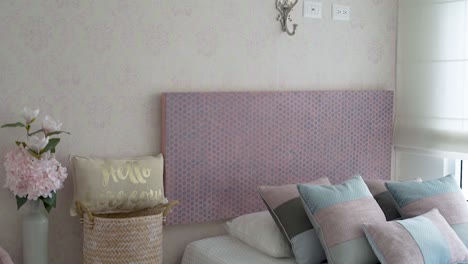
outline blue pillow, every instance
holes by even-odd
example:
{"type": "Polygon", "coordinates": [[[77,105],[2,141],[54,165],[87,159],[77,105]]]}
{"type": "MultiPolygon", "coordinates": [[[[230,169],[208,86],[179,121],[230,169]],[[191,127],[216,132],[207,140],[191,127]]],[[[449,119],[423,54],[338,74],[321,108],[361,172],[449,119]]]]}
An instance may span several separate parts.
{"type": "Polygon", "coordinates": [[[371,223],[385,223],[386,219],[384,214],[368,189],[361,177],[357,176],[339,185],[327,186],[318,186],[303,184],[298,185],[298,189],[303,203],[307,213],[325,251],[327,258],[329,264],[347,264],[351,263],[368,264],[377,264],[378,260],[365,237],[362,227],[364,221],[371,223]]]}
{"type": "Polygon", "coordinates": [[[466,246],[468,246],[468,204],[454,176],[450,175],[439,179],[422,182],[387,182],[386,186],[394,200],[397,207],[403,217],[408,218],[421,215],[435,208],[439,210],[442,215],[459,236],[466,246]]]}

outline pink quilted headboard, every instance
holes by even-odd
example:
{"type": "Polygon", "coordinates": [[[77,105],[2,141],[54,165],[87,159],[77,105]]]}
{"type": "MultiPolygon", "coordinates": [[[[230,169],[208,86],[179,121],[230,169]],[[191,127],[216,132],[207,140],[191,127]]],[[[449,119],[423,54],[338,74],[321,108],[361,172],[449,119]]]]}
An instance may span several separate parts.
{"type": "Polygon", "coordinates": [[[163,139],[162,146],[165,157],[165,174],[166,194],[170,200],[178,200],[182,203],[174,209],[169,220],[172,225],[226,219],[248,213],[266,209],[256,190],[257,186],[307,182],[326,175],[335,184],[357,174],[366,178],[391,179],[391,150],[393,126],[393,91],[313,91],[309,92],[276,92],[254,93],[248,92],[226,93],[169,93],[163,95],[163,139]]]}

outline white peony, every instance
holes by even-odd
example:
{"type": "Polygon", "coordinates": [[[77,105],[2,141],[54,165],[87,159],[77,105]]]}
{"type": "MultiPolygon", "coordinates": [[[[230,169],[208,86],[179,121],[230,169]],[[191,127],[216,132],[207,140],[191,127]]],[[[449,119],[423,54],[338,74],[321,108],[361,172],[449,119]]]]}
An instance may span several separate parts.
{"type": "Polygon", "coordinates": [[[39,113],[39,109],[33,110],[27,107],[24,107],[22,115],[28,125],[30,123],[38,116],[39,113]]]}
{"type": "Polygon", "coordinates": [[[37,153],[39,153],[42,149],[46,147],[49,142],[49,137],[41,136],[29,136],[27,144],[28,148],[37,153]]]}
{"type": "Polygon", "coordinates": [[[49,116],[45,116],[44,120],[42,124],[42,128],[46,134],[58,131],[61,129],[62,123],[57,120],[56,120],[49,116]]]}

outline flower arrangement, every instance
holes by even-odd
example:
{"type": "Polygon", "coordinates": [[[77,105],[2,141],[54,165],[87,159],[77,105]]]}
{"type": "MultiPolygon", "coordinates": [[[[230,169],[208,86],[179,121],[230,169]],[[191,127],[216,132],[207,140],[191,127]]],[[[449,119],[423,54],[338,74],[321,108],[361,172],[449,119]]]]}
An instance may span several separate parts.
{"type": "Polygon", "coordinates": [[[62,125],[59,121],[55,120],[49,116],[45,116],[41,128],[35,131],[31,132],[31,126],[36,120],[39,113],[39,109],[33,110],[25,107],[23,111],[23,116],[25,123],[19,122],[2,125],[1,128],[12,127],[21,127],[26,129],[27,141],[16,141],[16,147],[6,154],[4,165],[6,173],[6,181],[4,186],[14,193],[16,197],[18,209],[29,200],[35,200],[40,199],[49,213],[51,209],[56,207],[57,191],[62,188],[64,182],[67,177],[67,169],[60,164],[55,158],[54,154],[61,138],[55,137],[62,133],[70,134],[68,132],[60,130],[62,125]]]}

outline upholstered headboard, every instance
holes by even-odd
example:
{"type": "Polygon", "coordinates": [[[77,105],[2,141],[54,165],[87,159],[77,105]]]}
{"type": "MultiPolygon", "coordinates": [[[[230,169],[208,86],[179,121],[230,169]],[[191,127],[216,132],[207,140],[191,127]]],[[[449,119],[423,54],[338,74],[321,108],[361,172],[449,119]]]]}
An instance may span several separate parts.
{"type": "Polygon", "coordinates": [[[162,147],[165,158],[165,182],[166,194],[170,200],[180,200],[181,204],[171,213],[170,224],[183,224],[232,218],[239,215],[266,209],[255,188],[260,185],[277,185],[306,182],[326,175],[334,184],[357,174],[367,178],[389,179],[391,175],[391,150],[393,126],[393,91],[312,91],[308,92],[276,92],[254,93],[248,92],[226,93],[170,93],[162,95],[163,115],[162,147]]]}

